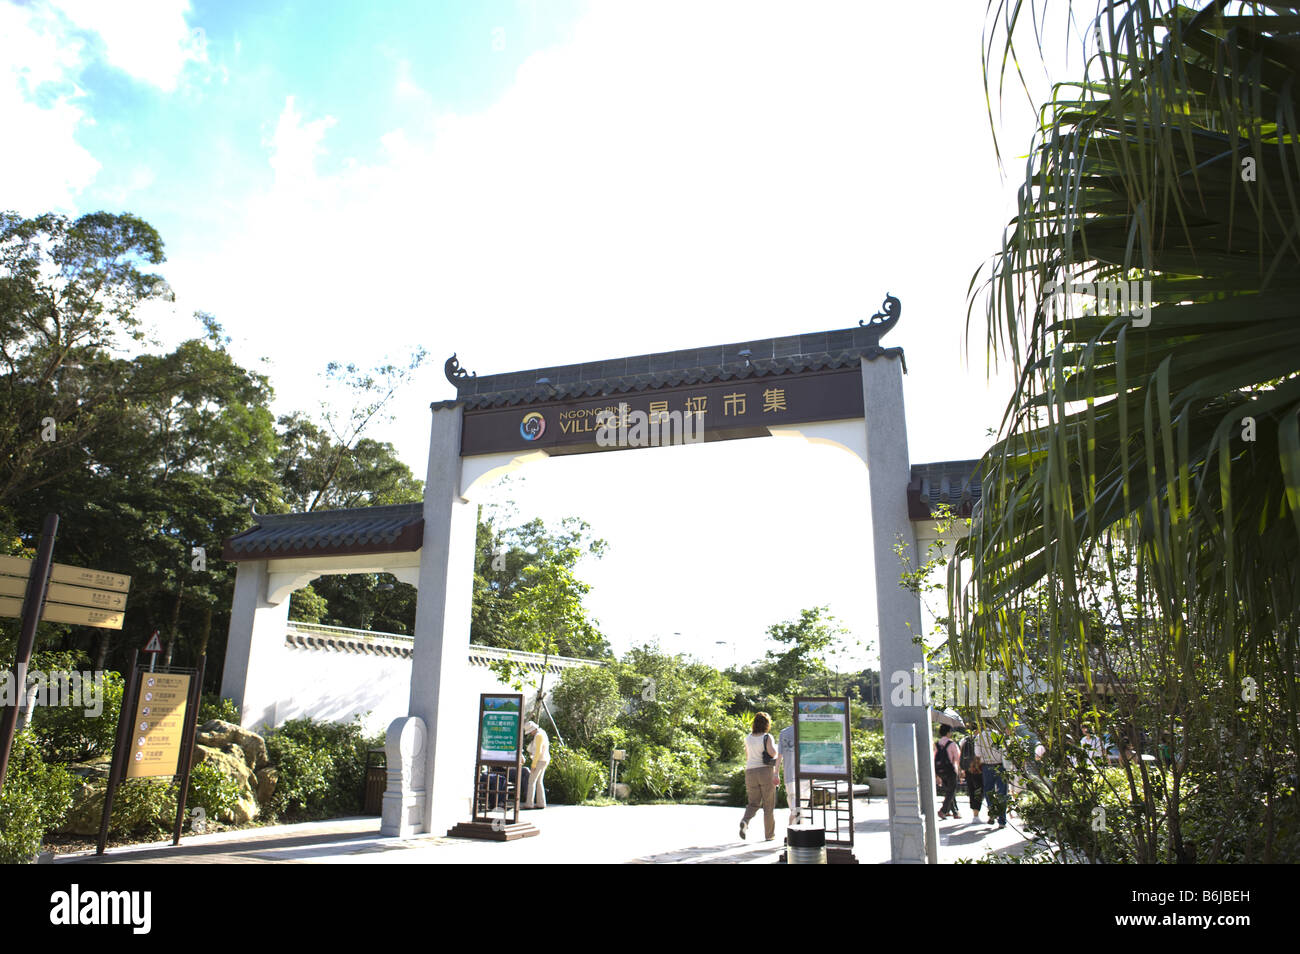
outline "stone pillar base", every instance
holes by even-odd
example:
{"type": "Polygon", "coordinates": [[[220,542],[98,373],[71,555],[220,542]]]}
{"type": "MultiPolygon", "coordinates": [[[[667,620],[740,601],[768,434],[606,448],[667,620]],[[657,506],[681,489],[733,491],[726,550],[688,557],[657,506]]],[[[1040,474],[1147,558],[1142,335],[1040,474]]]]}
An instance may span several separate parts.
{"type": "Polygon", "coordinates": [[[922,818],[916,747],[916,727],[911,723],[894,723],[889,726],[886,740],[888,772],[887,780],[891,793],[890,837],[892,862],[902,864],[923,864],[927,862],[925,823],[922,818]]]}
{"type": "Polygon", "coordinates": [[[427,732],[423,720],[418,717],[409,716],[396,719],[389,726],[386,739],[387,785],[382,802],[380,835],[404,838],[423,833],[427,804],[425,781],[424,753],[427,732]]]}

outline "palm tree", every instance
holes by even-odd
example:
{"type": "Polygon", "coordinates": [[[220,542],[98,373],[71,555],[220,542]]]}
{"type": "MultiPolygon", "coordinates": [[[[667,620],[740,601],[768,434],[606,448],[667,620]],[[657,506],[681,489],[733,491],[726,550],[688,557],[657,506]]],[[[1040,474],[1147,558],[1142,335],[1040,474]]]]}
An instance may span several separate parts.
{"type": "MultiPolygon", "coordinates": [[[[1083,82],[1057,85],[1043,112],[1017,210],[983,283],[973,280],[971,306],[987,302],[987,350],[1016,369],[1017,385],[997,442],[983,460],[983,508],[959,554],[950,579],[950,651],[969,666],[996,664],[1008,676],[1031,669],[1052,686],[1033,706],[1062,773],[1070,766],[1072,727],[1091,710],[1122,734],[1162,736],[1184,752],[1164,770],[1140,760],[1090,794],[1101,799],[1107,784],[1132,808],[1126,847],[1138,860],[1278,857],[1297,850],[1297,636],[1300,620],[1300,128],[1295,104],[1300,80],[1300,5],[1212,2],[1197,10],[1157,0],[1118,0],[1100,5],[1087,33],[1090,55],[1083,82]],[[1206,809],[1240,816],[1246,832],[1212,827],[1206,809]]],[[[986,85],[1002,82],[1017,59],[1012,34],[1032,8],[1020,0],[988,4],[1005,42],[987,44],[986,85]]],[[[1060,836],[1091,853],[1120,850],[1090,829],[1060,836]]]]}

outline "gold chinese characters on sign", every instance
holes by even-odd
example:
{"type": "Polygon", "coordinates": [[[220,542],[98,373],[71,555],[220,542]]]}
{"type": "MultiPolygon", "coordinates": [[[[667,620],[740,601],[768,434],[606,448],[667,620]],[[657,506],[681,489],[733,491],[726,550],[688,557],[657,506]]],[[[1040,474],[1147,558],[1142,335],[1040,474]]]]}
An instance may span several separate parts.
{"type": "Polygon", "coordinates": [[[156,673],[143,673],[131,733],[126,776],[130,778],[141,777],[170,776],[177,774],[191,677],[187,675],[156,673]]]}

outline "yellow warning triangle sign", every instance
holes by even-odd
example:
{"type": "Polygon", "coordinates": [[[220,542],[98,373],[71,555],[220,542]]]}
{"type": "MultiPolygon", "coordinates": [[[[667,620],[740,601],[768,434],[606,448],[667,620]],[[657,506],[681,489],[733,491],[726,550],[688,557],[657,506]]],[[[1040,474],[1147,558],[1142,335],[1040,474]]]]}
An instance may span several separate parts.
{"type": "Polygon", "coordinates": [[[144,653],[151,653],[156,654],[162,652],[162,647],[158,632],[154,631],[143,650],[144,653]]]}

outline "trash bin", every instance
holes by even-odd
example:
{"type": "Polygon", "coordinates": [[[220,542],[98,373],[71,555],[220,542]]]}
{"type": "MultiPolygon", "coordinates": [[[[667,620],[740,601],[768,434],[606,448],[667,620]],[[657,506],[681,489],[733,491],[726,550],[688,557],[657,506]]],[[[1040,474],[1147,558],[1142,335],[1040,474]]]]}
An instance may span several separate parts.
{"type": "Polygon", "coordinates": [[[805,825],[795,825],[787,828],[787,864],[827,864],[825,832],[821,826],[805,825]]]}
{"type": "Polygon", "coordinates": [[[384,748],[373,748],[368,750],[365,771],[363,801],[363,814],[377,816],[382,814],[382,800],[386,785],[386,754],[384,748]]]}

